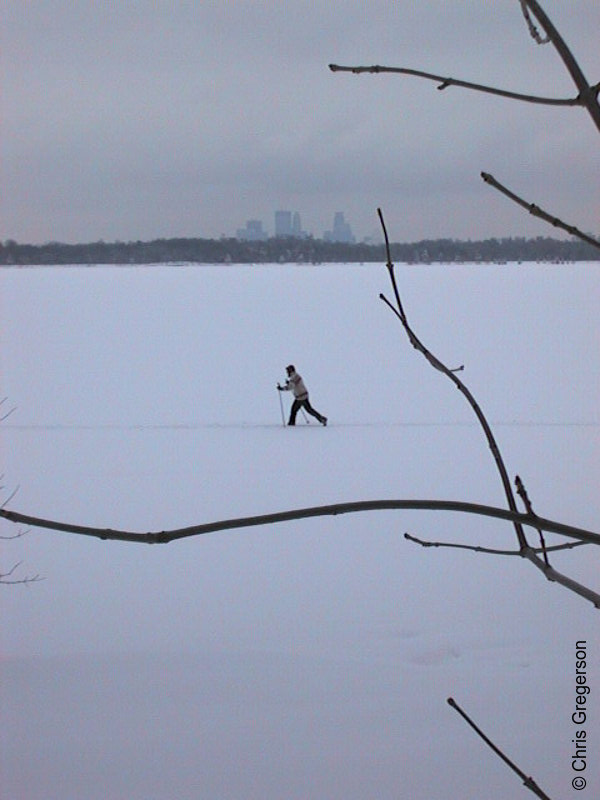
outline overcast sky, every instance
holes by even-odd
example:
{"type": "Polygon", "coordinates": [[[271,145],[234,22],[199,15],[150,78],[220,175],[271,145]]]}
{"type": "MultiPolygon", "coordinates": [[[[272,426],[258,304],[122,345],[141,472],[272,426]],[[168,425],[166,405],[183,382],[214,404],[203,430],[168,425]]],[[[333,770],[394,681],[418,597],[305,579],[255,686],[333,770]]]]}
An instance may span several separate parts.
{"type": "MultiPolygon", "coordinates": [[[[520,194],[584,229],[598,232],[600,141],[589,116],[581,109],[549,109],[452,89],[440,93],[432,83],[402,76],[331,74],[328,63],[406,66],[525,92],[565,97],[575,95],[574,87],[552,46],[539,47],[530,37],[517,0],[447,2],[285,0],[177,2],[146,1],[113,3],[4,0],[2,30],[1,238],[23,242],[112,240],[231,235],[250,218],[260,218],[271,234],[275,209],[298,210],[305,228],[320,237],[337,210],[344,211],[358,238],[377,232],[376,207],[384,207],[394,240],[555,234],[482,183],[479,173],[487,170],[520,194]]],[[[544,7],[576,55],[590,82],[600,80],[599,7],[597,0],[544,0],[544,7]]]]}

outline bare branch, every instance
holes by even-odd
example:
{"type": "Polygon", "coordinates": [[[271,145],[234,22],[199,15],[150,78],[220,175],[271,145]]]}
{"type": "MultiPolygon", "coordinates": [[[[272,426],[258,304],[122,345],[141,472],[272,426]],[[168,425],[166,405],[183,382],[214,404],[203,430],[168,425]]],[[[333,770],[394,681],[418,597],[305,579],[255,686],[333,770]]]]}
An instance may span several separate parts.
{"type": "Polygon", "coordinates": [[[93,537],[105,540],[114,540],[148,544],[167,543],[184,538],[227,530],[275,524],[301,519],[382,510],[415,510],[446,511],[490,517],[537,528],[575,540],[600,545],[600,534],[556,521],[503,508],[467,502],[447,500],[383,499],[350,502],[304,508],[253,516],[215,521],[172,530],[144,533],[93,527],[39,518],[4,509],[0,509],[0,517],[15,523],[93,537]]]}
{"type": "Polygon", "coordinates": [[[9,585],[26,585],[43,580],[43,578],[38,575],[25,577],[20,579],[11,579],[11,577],[21,564],[23,562],[18,562],[7,573],[0,573],[0,584],[9,585]]]}
{"type": "Polygon", "coordinates": [[[418,77],[438,83],[438,90],[443,90],[450,86],[454,86],[511,99],[530,103],[557,106],[580,106],[585,104],[581,97],[567,98],[554,98],[523,94],[440,75],[403,67],[390,67],[378,65],[366,66],[343,66],[331,63],[328,68],[333,72],[349,72],[355,74],[369,73],[374,74],[382,73],[408,75],[418,77]]]}
{"type": "MultiPolygon", "coordinates": [[[[13,579],[11,577],[22,562],[18,562],[8,572],[4,573],[0,572],[0,584],[11,585],[18,585],[16,584],[27,585],[44,579],[38,575],[32,576],[28,576],[18,579],[13,579]]],[[[20,538],[25,535],[27,531],[21,531],[16,534],[9,536],[0,536],[0,540],[6,541],[20,538]]],[[[0,507],[0,509],[4,509],[7,504],[12,500],[19,490],[19,485],[11,494],[0,507]]],[[[16,409],[16,406],[0,416],[0,422],[4,422],[16,409]]],[[[0,400],[0,407],[9,399],[5,397],[0,400]]],[[[5,479],[2,473],[0,480],[5,479]]],[[[4,486],[0,486],[0,490],[4,489],[4,486]]]]}
{"type": "MultiPolygon", "coordinates": [[[[551,41],[577,88],[579,94],[574,98],[552,98],[521,94],[418,70],[401,67],[385,67],[380,65],[366,66],[342,66],[334,64],[328,65],[332,72],[373,73],[389,73],[413,76],[437,82],[441,91],[449,86],[455,86],[526,102],[549,105],[568,106],[583,106],[588,112],[600,132],[600,104],[598,99],[600,92],[600,83],[593,85],[589,83],[569,48],[537,0],[520,0],[522,10],[532,35],[538,42],[551,41]],[[542,39],[532,20],[532,13],[545,32],[546,39],[542,39]]],[[[600,241],[582,232],[577,228],[547,213],[534,204],[527,202],[501,185],[489,174],[481,173],[484,180],[526,209],[533,215],[600,249],[600,241]]]]}
{"type": "MultiPolygon", "coordinates": [[[[4,421],[15,411],[17,407],[15,406],[9,411],[4,414],[4,415],[0,417],[0,422],[4,421]]],[[[5,397],[0,400],[0,406],[4,404],[8,398],[6,397],[5,397]]]]}
{"type": "Polygon", "coordinates": [[[19,532],[10,536],[0,536],[0,540],[5,540],[7,541],[21,538],[22,537],[29,531],[26,530],[22,530],[24,531],[19,531],[19,532]]]}
{"type": "MultiPolygon", "coordinates": [[[[450,378],[465,397],[479,420],[491,450],[502,481],[509,507],[512,512],[516,512],[516,503],[506,468],[490,427],[483,413],[471,393],[462,381],[423,345],[417,337],[410,326],[400,300],[399,292],[390,253],[389,242],[384,227],[387,255],[387,266],[389,275],[398,305],[397,309],[383,295],[379,295],[394,312],[403,326],[413,347],[423,354],[432,366],[450,378]]],[[[596,607],[600,608],[600,595],[592,590],[565,576],[550,567],[546,554],[543,561],[538,557],[537,552],[528,545],[522,525],[518,518],[513,518],[513,522],[519,544],[519,554],[526,558],[542,571],[548,580],[556,582],[593,603],[596,607]]],[[[537,519],[529,504],[527,518],[537,519]]],[[[535,525],[540,535],[544,525],[535,525]]],[[[380,209],[377,210],[383,225],[383,217],[380,209]]]]}
{"type": "Polygon", "coordinates": [[[21,486],[17,486],[9,496],[2,504],[0,507],[2,509],[4,509],[7,504],[15,497],[18,492],[21,486]]]}
{"type": "Polygon", "coordinates": [[[3,575],[0,574],[0,585],[22,585],[29,586],[30,584],[40,582],[44,580],[44,577],[37,575],[21,579],[9,580],[5,580],[3,575]]]}
{"type": "Polygon", "coordinates": [[[555,582],[592,603],[596,608],[600,608],[600,595],[587,587],[566,576],[554,569],[544,561],[540,559],[532,548],[528,548],[521,554],[542,572],[549,581],[555,582]]]}
{"type": "MultiPolygon", "coordinates": [[[[522,499],[526,509],[529,514],[534,515],[534,510],[524,485],[520,477],[517,474],[515,481],[517,492],[522,499]]],[[[537,530],[540,538],[541,547],[545,562],[549,567],[549,561],[547,555],[547,550],[542,530],[537,530]]]]}
{"type": "MultiPolygon", "coordinates": [[[[458,543],[429,541],[423,540],[405,532],[404,538],[410,541],[418,544],[425,548],[432,547],[451,548],[468,550],[474,552],[488,554],[508,556],[516,556],[523,557],[523,552],[519,550],[507,550],[493,549],[480,546],[467,545],[458,543]]],[[[571,549],[581,546],[589,544],[589,542],[578,541],[547,547],[545,548],[546,552],[553,552],[571,549]]],[[[532,550],[535,553],[543,552],[542,548],[532,550]]]]}
{"type": "Polygon", "coordinates": [[[566,223],[560,219],[549,214],[534,203],[530,203],[511,191],[494,178],[491,174],[482,171],[481,176],[484,181],[521,206],[534,216],[539,218],[555,227],[563,230],[573,236],[582,240],[595,247],[600,248],[600,241],[584,233],[574,226],[566,223]]]}
{"type": "Polygon", "coordinates": [[[0,573],[0,579],[7,578],[5,577],[10,577],[21,564],[23,562],[17,562],[8,572],[4,573],[0,573]]]}
{"type": "MultiPolygon", "coordinates": [[[[519,556],[528,560],[541,570],[549,581],[557,583],[582,597],[592,603],[595,607],[600,608],[600,595],[596,592],[553,569],[549,564],[547,560],[543,561],[537,555],[541,550],[528,547],[524,549],[509,551],[453,543],[431,542],[424,541],[405,533],[405,538],[424,547],[439,547],[463,549],[481,553],[506,556],[519,556]]],[[[569,549],[588,543],[583,541],[556,546],[546,549],[553,551],[569,549]]]]}
{"type": "Polygon", "coordinates": [[[479,546],[468,545],[457,543],[429,541],[423,540],[409,534],[405,532],[404,538],[409,541],[413,542],[420,545],[425,548],[439,548],[437,547],[445,548],[462,549],[480,553],[508,556],[521,556],[521,550],[504,550],[487,548],[479,546]]]}
{"type": "Polygon", "coordinates": [[[342,66],[334,64],[328,65],[332,72],[370,73],[387,73],[409,75],[433,81],[439,84],[438,89],[443,90],[450,85],[531,103],[558,106],[582,106],[586,108],[600,132],[600,106],[598,99],[600,84],[590,85],[579,65],[559,33],[536,0],[521,0],[525,12],[528,8],[535,16],[555,48],[578,90],[578,95],[574,98],[551,98],[525,94],[509,91],[412,69],[401,67],[386,67],[378,65],[368,66],[342,66]]]}
{"type": "MultiPolygon", "coordinates": [[[[394,265],[391,259],[390,243],[386,226],[382,211],[379,207],[377,211],[384,236],[387,262],[386,264],[394,292],[397,305],[397,311],[381,294],[380,296],[399,317],[404,326],[407,327],[407,319],[403,307],[396,282],[394,279],[394,265]]],[[[410,327],[407,331],[410,332],[410,327]]]]}
{"type": "Polygon", "coordinates": [[[551,41],[549,36],[542,37],[539,32],[533,21],[525,0],[520,0],[521,7],[531,36],[536,42],[537,44],[542,45],[547,44],[551,41]]]}
{"type": "Polygon", "coordinates": [[[502,750],[494,744],[460,707],[453,698],[449,697],[447,701],[450,706],[457,711],[468,724],[478,735],[509,767],[513,771],[520,777],[526,787],[543,800],[551,800],[548,795],[544,793],[531,777],[526,776],[524,772],[502,752],[502,750]]]}
{"type": "MultiPolygon", "coordinates": [[[[508,551],[454,543],[432,542],[424,541],[405,533],[404,538],[425,547],[437,547],[463,549],[481,553],[506,556],[519,556],[528,560],[541,570],[548,580],[559,584],[592,603],[596,608],[600,608],[600,595],[596,592],[553,569],[546,560],[542,561],[537,555],[541,550],[528,547],[524,549],[508,551]]],[[[580,541],[546,549],[554,551],[569,549],[589,542],[580,541]]]]}
{"type": "Polygon", "coordinates": [[[599,131],[600,131],[600,106],[598,102],[598,96],[600,89],[599,85],[591,86],[570,50],[556,28],[546,14],[537,0],[523,0],[523,2],[534,14],[558,53],[577,88],[579,93],[578,98],[579,104],[584,106],[588,111],[599,131]]]}
{"type": "MultiPolygon", "coordinates": [[[[456,376],[456,371],[448,368],[423,345],[414,332],[409,324],[400,299],[400,295],[391,258],[389,242],[381,209],[377,211],[384,231],[388,272],[398,306],[397,310],[381,293],[380,298],[396,313],[413,347],[419,351],[435,369],[446,375],[455,385],[463,395],[474,412],[481,426],[491,451],[500,476],[509,507],[514,512],[518,511],[507,470],[490,426],[479,405],[470,391],[462,381],[456,376]]],[[[528,545],[521,523],[515,522],[514,525],[520,549],[525,549],[528,545]]]]}

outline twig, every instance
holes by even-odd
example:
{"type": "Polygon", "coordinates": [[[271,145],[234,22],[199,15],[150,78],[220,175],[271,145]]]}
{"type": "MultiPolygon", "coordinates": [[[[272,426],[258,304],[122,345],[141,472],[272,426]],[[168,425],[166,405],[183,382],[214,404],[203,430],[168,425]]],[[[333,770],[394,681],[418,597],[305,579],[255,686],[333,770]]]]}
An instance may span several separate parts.
{"type": "MultiPolygon", "coordinates": [[[[528,513],[535,516],[533,508],[524,485],[520,477],[517,474],[515,481],[517,492],[522,499],[528,513]]],[[[539,538],[540,536],[541,547],[545,562],[549,567],[549,561],[547,555],[547,550],[542,530],[538,530],[539,538]]]]}
{"type": "Polygon", "coordinates": [[[3,540],[8,541],[18,539],[22,537],[28,533],[27,529],[22,531],[20,531],[16,534],[9,536],[0,536],[0,540],[3,540]]]}
{"type": "MultiPolygon", "coordinates": [[[[410,541],[418,544],[425,548],[434,547],[461,549],[487,554],[523,557],[523,553],[519,550],[505,550],[488,548],[480,546],[467,545],[458,543],[448,542],[426,541],[409,534],[405,533],[404,538],[410,541]]],[[[545,548],[546,552],[553,552],[571,549],[588,544],[589,542],[578,541],[559,545],[550,546],[545,548]]],[[[538,549],[532,548],[534,553],[538,553],[543,552],[541,547],[538,549]]]]}
{"type": "Polygon", "coordinates": [[[4,509],[7,504],[15,497],[18,492],[21,486],[17,486],[5,501],[1,504],[0,509],[4,509]]]}
{"type": "MultiPolygon", "coordinates": [[[[455,543],[425,542],[405,533],[404,535],[407,540],[417,543],[424,547],[439,547],[464,549],[488,554],[501,555],[517,555],[528,560],[542,572],[548,581],[557,583],[592,603],[596,608],[600,608],[600,594],[564,575],[551,567],[547,560],[543,561],[538,557],[539,549],[529,547],[516,551],[497,550],[455,543]]],[[[582,541],[555,546],[546,550],[553,551],[569,549],[590,542],[582,541]]]]}
{"type": "Polygon", "coordinates": [[[542,45],[549,43],[551,41],[549,36],[543,37],[540,35],[538,30],[533,21],[525,0],[520,0],[521,8],[531,36],[535,40],[537,44],[542,45]]]}
{"type": "Polygon", "coordinates": [[[445,90],[449,85],[530,103],[557,106],[579,106],[584,105],[583,99],[579,96],[572,98],[557,98],[529,95],[497,88],[409,68],[399,67],[391,67],[378,65],[364,66],[344,66],[330,63],[329,68],[332,72],[349,72],[355,74],[369,73],[374,74],[382,73],[414,76],[439,83],[438,90],[445,90]]]}
{"type": "MultiPolygon", "coordinates": [[[[4,421],[15,411],[17,407],[16,406],[2,416],[0,418],[0,422],[4,421]]],[[[4,404],[8,398],[6,397],[5,397],[0,400],[0,406],[4,404]]]]}
{"type": "Polygon", "coordinates": [[[449,697],[447,702],[453,709],[457,711],[460,715],[480,737],[521,779],[526,787],[543,800],[551,800],[535,782],[532,778],[527,776],[521,769],[504,754],[500,748],[496,746],[470,718],[456,702],[453,698],[449,697]]]}
{"type": "Polygon", "coordinates": [[[511,191],[497,180],[490,173],[482,172],[481,176],[483,180],[522,207],[535,217],[539,218],[553,226],[563,230],[573,236],[582,240],[595,247],[600,248],[600,241],[579,230],[578,228],[564,222],[560,219],[549,214],[534,203],[530,203],[511,191]]]}
{"type": "Polygon", "coordinates": [[[10,578],[22,562],[19,562],[13,566],[12,569],[5,573],[0,573],[0,584],[9,585],[19,585],[17,584],[26,585],[43,580],[41,576],[37,575],[29,577],[29,576],[19,579],[12,579],[6,580],[6,578],[10,578]]]}

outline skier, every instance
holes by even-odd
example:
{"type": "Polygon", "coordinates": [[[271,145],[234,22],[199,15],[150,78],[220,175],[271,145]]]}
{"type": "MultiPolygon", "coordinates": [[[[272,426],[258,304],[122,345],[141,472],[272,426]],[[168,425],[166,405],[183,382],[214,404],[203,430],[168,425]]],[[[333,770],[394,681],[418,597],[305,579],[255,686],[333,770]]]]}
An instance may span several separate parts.
{"type": "Polygon", "coordinates": [[[285,368],[288,376],[286,383],[282,386],[278,383],[276,388],[280,391],[293,391],[294,399],[291,409],[288,425],[294,426],[297,412],[302,408],[321,422],[324,426],[327,425],[327,418],[314,409],[309,402],[309,395],[305,385],[301,376],[297,373],[294,365],[290,364],[285,368]]]}

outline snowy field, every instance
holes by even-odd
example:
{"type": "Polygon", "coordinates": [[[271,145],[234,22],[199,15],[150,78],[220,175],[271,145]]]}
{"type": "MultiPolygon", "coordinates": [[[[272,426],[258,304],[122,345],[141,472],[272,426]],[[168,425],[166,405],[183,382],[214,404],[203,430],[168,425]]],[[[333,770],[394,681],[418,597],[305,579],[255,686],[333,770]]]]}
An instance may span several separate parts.
{"type": "MultiPolygon", "coordinates": [[[[516,541],[510,523],[449,513],[387,511],[320,518],[214,534],[156,546],[101,541],[37,528],[2,546],[2,572],[21,560],[16,576],[39,573],[45,580],[30,586],[2,587],[1,764],[3,795],[8,800],[223,800],[504,799],[529,796],[525,787],[445,702],[452,695],[496,743],[554,799],[600,797],[600,610],[558,586],[521,559],[419,547],[404,540],[404,531],[423,538],[511,549],[516,541]],[[588,641],[587,770],[573,771],[577,641],[588,641]],[[572,779],[585,776],[588,788],[574,792],[572,779]]],[[[0,426],[3,501],[18,487],[9,508],[53,520],[144,532],[313,505],[372,499],[450,499],[506,506],[489,449],[463,397],[410,346],[398,322],[377,295],[391,293],[383,265],[225,266],[16,268],[1,270],[1,409],[17,408],[0,426]],[[277,386],[289,361],[304,375],[314,406],[330,418],[328,428],[299,419],[295,430],[283,427],[277,386]]],[[[600,532],[600,366],[600,264],[397,266],[405,309],[417,334],[434,353],[461,374],[491,422],[511,476],[521,475],[538,514],[600,532]]],[[[600,591],[600,553],[587,546],[552,557],[554,567],[600,591]]],[[[1,535],[19,532],[3,521],[1,535]]]]}

